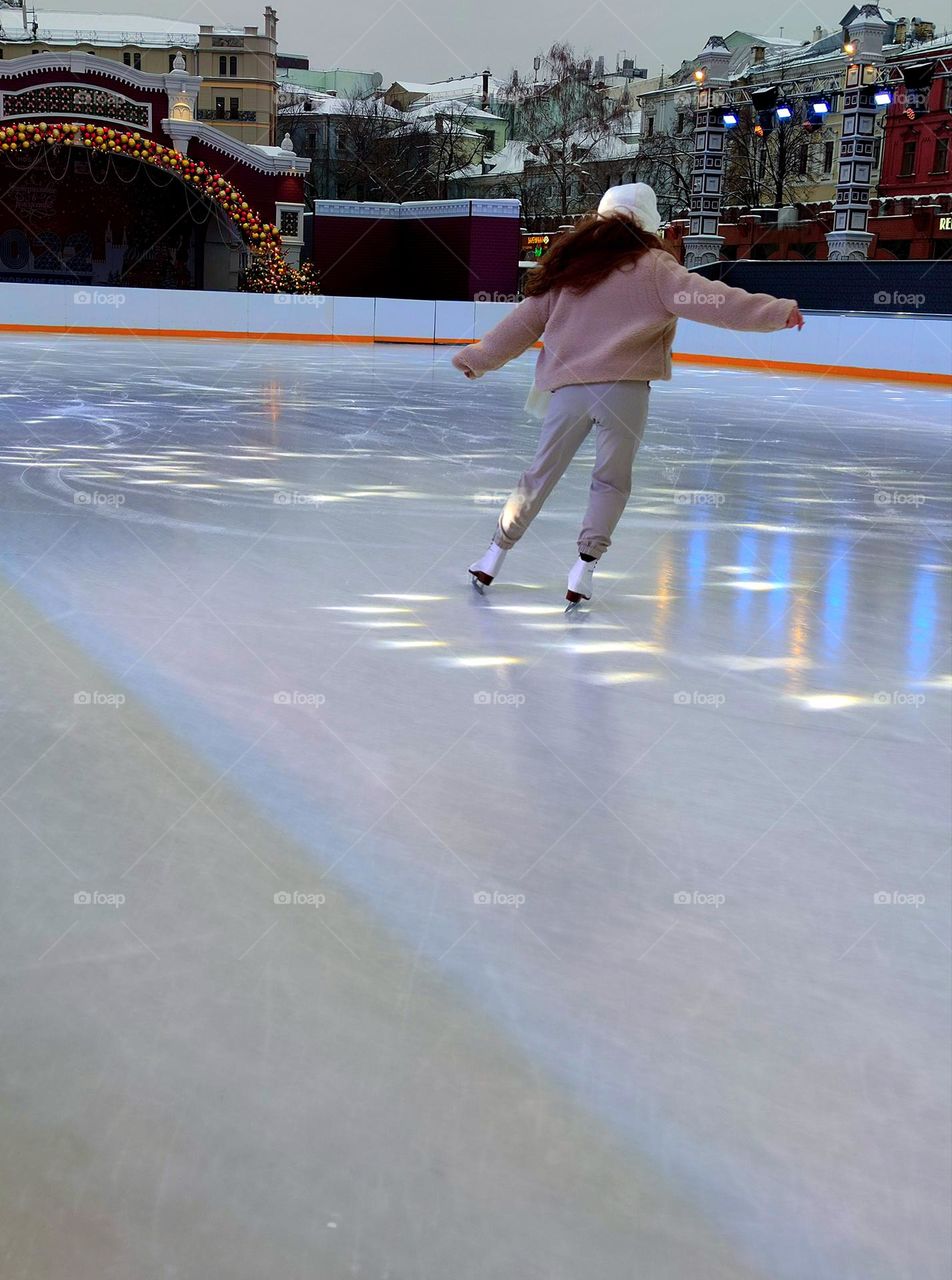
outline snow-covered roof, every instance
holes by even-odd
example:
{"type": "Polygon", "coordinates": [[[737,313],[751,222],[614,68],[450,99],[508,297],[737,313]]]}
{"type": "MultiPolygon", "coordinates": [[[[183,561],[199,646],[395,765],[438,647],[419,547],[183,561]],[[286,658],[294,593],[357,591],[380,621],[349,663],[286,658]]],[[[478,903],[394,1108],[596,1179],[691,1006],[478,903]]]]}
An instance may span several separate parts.
{"type": "MultiPolygon", "coordinates": [[[[426,83],[403,81],[395,81],[393,86],[410,94],[419,94],[431,101],[446,98],[469,97],[483,94],[483,75],[479,74],[468,77],[461,77],[440,82],[426,83]]],[[[500,86],[499,82],[490,75],[488,81],[490,93],[495,93],[500,86]]]]}
{"type": "MultiPolygon", "coordinates": [[[[354,100],[340,95],[321,92],[281,80],[278,89],[277,100],[280,111],[293,110],[303,115],[347,116],[354,110],[354,100]]],[[[375,117],[397,120],[407,119],[407,114],[387,105],[378,99],[358,99],[357,102],[367,102],[375,117]]],[[[359,115],[360,109],[359,105],[356,109],[359,115]]]]}
{"type": "MultiPolygon", "coordinates": [[[[49,44],[80,43],[116,45],[131,44],[196,47],[199,42],[199,24],[177,19],[170,19],[144,14],[123,14],[37,9],[35,13],[38,29],[35,37],[32,32],[33,8],[27,12],[28,28],[23,29],[22,14],[16,10],[0,10],[0,14],[7,14],[4,24],[5,39],[9,41],[44,42],[49,44]]],[[[239,36],[245,34],[244,27],[215,27],[216,33],[239,36]]]]}
{"type": "MultiPolygon", "coordinates": [[[[404,133],[414,134],[419,133],[435,134],[440,132],[437,122],[433,119],[418,120],[415,118],[409,122],[393,130],[392,136],[398,136],[404,133]]],[[[481,141],[484,135],[456,124],[452,127],[451,136],[455,138],[470,138],[481,141]]]]}
{"type": "Polygon", "coordinates": [[[743,31],[739,31],[731,35],[739,35],[749,39],[752,46],[767,47],[799,47],[807,42],[801,40],[763,35],[743,31]]]}
{"type": "MultiPolygon", "coordinates": [[[[534,157],[528,151],[529,144],[524,140],[509,140],[499,151],[485,156],[485,169],[479,164],[467,165],[449,176],[455,179],[479,177],[490,179],[516,176],[524,172],[527,166],[531,169],[534,157]]],[[[622,136],[612,135],[595,143],[587,153],[586,160],[592,163],[622,160],[632,158],[638,153],[638,143],[626,141],[622,136]]]]}
{"type": "Polygon", "coordinates": [[[502,120],[502,117],[468,103],[455,99],[448,99],[436,103],[432,102],[411,105],[409,109],[414,118],[423,118],[454,111],[471,119],[502,120]]]}

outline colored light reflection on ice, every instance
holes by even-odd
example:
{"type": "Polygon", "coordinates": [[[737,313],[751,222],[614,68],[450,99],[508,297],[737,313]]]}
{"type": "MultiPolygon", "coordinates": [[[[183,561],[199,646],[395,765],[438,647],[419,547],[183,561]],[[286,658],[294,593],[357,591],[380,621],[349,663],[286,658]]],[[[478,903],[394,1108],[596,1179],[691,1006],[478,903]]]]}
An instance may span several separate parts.
{"type": "Polygon", "coordinates": [[[519,615],[538,616],[543,615],[555,615],[564,613],[564,605],[520,605],[490,604],[489,608],[493,611],[519,615]]]}
{"type": "Polygon", "coordinates": [[[612,686],[633,683],[642,683],[659,679],[656,673],[629,671],[615,671],[596,673],[588,677],[589,682],[594,684],[612,686]]]}
{"type": "Polygon", "coordinates": [[[836,540],[832,545],[829,564],[825,575],[822,617],[822,640],[824,657],[833,661],[839,654],[844,640],[844,630],[849,601],[850,571],[850,544],[845,538],[836,540]]]}
{"type": "Polygon", "coordinates": [[[596,655],[612,653],[659,653],[663,651],[660,646],[654,643],[645,641],[609,642],[586,642],[569,644],[564,646],[569,652],[586,655],[596,655]]]}
{"type": "Polygon", "coordinates": [[[808,710],[821,711],[832,711],[871,703],[871,699],[856,695],[841,693],[813,693],[793,695],[793,699],[808,710]]]}
{"type": "Polygon", "coordinates": [[[482,668],[503,667],[523,664],[524,659],[512,656],[475,655],[458,657],[448,660],[450,665],[463,668],[482,668]]]}
{"type": "Polygon", "coordinates": [[[913,681],[924,680],[931,670],[936,621],[937,586],[935,575],[927,570],[920,570],[916,575],[912,602],[909,616],[906,649],[906,666],[908,678],[913,681]]]}
{"type": "Polygon", "coordinates": [[[447,642],[439,640],[421,640],[385,640],[380,642],[381,647],[398,650],[404,650],[445,647],[447,642]]]}
{"type": "Polygon", "coordinates": [[[415,603],[444,601],[451,597],[443,595],[417,594],[405,593],[369,593],[366,598],[373,599],[405,601],[415,603]]]}

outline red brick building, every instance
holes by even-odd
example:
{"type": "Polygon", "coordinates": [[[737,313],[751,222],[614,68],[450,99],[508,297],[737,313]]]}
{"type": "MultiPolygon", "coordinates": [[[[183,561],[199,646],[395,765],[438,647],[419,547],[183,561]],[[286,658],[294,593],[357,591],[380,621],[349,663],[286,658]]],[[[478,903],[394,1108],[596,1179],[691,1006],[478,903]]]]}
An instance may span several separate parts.
{"type": "Polygon", "coordinates": [[[880,196],[918,196],[952,192],[952,51],[946,38],[943,48],[930,52],[928,45],[893,61],[890,66],[894,102],[887,108],[881,172],[878,187],[880,196]]]}

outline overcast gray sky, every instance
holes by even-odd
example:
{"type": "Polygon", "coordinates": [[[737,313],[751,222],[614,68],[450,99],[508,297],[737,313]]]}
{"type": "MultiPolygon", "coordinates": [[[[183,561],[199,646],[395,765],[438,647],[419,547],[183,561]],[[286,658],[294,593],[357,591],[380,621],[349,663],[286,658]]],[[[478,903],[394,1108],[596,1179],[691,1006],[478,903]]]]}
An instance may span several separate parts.
{"type": "MultiPolygon", "coordinates": [[[[655,76],[662,64],[669,69],[696,55],[711,33],[724,35],[736,28],[770,34],[799,39],[810,38],[817,24],[833,30],[849,7],[847,1],[806,3],[802,0],[736,0],[714,4],[707,0],[657,0],[649,5],[613,0],[492,0],[355,0],[347,4],[329,0],[275,0],[281,49],[309,55],[312,67],[380,70],[386,84],[397,78],[426,81],[476,72],[486,66],[503,79],[514,66],[530,70],[533,54],[561,38],[582,51],[604,55],[609,68],[621,50],[655,76]]],[[[50,8],[120,13],[142,12],[174,18],[242,25],[260,23],[265,0],[198,0],[90,0],[88,6],[68,0],[51,0],[50,8]]],[[[947,0],[924,0],[915,11],[942,24],[947,0]]]]}

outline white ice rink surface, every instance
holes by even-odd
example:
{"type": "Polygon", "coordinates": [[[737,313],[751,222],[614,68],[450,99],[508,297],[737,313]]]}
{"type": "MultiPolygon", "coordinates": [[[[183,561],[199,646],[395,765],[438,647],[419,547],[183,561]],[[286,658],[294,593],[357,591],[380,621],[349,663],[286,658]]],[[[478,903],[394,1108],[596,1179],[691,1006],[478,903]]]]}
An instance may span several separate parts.
{"type": "Polygon", "coordinates": [[[2,1108],[0,1274],[6,1280],[945,1280],[949,1264],[949,403],[942,393],[880,385],[682,368],[656,388],[633,496],[587,611],[566,620],[560,607],[590,461],[580,457],[486,600],[469,590],[465,567],[490,539],[497,506],[533,449],[534,432],[521,413],[531,361],[469,385],[448,366],[451,350],[6,338],[0,387],[0,709],[2,1108]]]}

